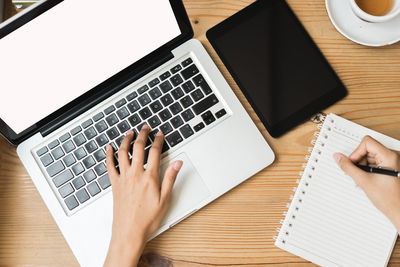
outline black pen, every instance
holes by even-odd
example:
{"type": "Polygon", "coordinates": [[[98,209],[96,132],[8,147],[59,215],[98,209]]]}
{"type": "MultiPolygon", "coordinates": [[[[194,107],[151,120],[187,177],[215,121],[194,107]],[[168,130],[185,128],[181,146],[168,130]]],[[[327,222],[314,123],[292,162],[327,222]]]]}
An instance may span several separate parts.
{"type": "Polygon", "coordinates": [[[400,178],[400,172],[399,172],[396,170],[387,169],[382,167],[371,167],[358,164],[355,164],[357,167],[367,172],[372,173],[381,174],[396,177],[400,178]]]}

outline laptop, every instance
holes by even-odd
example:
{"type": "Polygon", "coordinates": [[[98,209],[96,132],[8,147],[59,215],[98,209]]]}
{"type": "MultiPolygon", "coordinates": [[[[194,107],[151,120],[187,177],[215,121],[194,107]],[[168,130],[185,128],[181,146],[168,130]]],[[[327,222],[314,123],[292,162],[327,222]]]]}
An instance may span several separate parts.
{"type": "Polygon", "coordinates": [[[193,30],[181,0],[136,1],[126,0],[47,0],[15,18],[0,25],[0,53],[1,97],[6,100],[0,107],[0,132],[7,140],[16,146],[19,157],[78,261],[83,266],[101,266],[105,259],[111,235],[112,215],[112,189],[105,165],[105,146],[110,143],[117,152],[125,132],[131,128],[137,133],[145,123],[152,128],[146,150],[150,149],[155,132],[162,130],[166,137],[160,170],[161,176],[170,162],[181,159],[184,163],[174,186],[170,207],[154,237],[167,230],[272,163],[275,155],[200,42],[193,38],[193,30]]]}

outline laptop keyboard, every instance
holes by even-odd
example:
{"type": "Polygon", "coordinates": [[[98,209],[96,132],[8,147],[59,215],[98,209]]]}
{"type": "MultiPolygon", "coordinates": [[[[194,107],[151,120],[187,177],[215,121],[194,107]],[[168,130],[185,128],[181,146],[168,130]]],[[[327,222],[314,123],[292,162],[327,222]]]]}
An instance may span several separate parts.
{"type": "MultiPolygon", "coordinates": [[[[159,129],[165,134],[165,141],[162,154],[174,148],[187,139],[193,138],[210,125],[227,114],[222,105],[191,58],[186,58],[185,60],[159,75],[117,101],[70,130],[36,151],[40,162],[67,208],[71,211],[84,204],[89,203],[92,198],[106,191],[111,185],[105,163],[105,145],[110,144],[117,152],[127,130],[133,129],[136,137],[143,125],[148,124],[151,129],[145,151],[145,163],[152,143],[159,129]]],[[[118,166],[117,153],[115,154],[115,161],[118,166]]]]}

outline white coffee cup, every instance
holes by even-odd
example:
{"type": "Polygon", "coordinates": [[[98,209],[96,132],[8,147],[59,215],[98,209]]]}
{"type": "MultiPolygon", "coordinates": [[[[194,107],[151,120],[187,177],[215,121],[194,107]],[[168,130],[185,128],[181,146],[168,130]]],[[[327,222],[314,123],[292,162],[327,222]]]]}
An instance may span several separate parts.
{"type": "Polygon", "coordinates": [[[365,21],[375,23],[384,22],[388,21],[392,19],[400,14],[400,0],[394,0],[394,3],[392,8],[390,12],[383,16],[375,16],[367,13],[360,8],[355,1],[356,0],[349,0],[351,5],[351,7],[356,16],[365,21]]]}

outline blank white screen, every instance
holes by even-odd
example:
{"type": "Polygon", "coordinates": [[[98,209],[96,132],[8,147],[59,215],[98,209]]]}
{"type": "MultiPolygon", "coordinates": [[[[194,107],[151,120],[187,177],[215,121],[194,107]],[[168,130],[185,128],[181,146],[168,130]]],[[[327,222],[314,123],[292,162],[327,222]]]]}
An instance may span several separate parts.
{"type": "Polygon", "coordinates": [[[172,9],[168,0],[66,0],[46,12],[0,40],[0,81],[1,95],[3,100],[0,106],[0,118],[18,134],[107,79],[177,36],[181,33],[172,9]]]}

